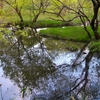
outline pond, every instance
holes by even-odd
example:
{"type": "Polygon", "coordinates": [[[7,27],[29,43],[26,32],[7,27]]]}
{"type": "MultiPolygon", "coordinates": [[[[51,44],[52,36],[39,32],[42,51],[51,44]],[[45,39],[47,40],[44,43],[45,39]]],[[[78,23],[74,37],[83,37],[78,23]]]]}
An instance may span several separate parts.
{"type": "MultiPolygon", "coordinates": [[[[57,40],[50,38],[44,38],[38,37],[34,38],[34,34],[32,35],[29,34],[29,36],[18,37],[18,35],[14,35],[18,33],[19,32],[6,31],[10,34],[4,34],[3,32],[3,37],[7,39],[1,41],[0,54],[0,100],[70,100],[71,97],[76,99],[74,100],[81,100],[84,98],[87,100],[100,100],[100,58],[95,54],[96,55],[91,55],[91,53],[89,57],[87,57],[89,51],[87,48],[87,53],[83,53],[78,57],[77,61],[75,61],[77,57],[80,52],[80,49],[73,51],[73,47],[69,45],[73,44],[72,43],[65,40],[57,40]],[[84,59],[86,55],[87,59],[84,59]],[[67,48],[70,47],[69,49],[67,48]]],[[[78,42],[76,46],[79,46],[78,42]]]]}

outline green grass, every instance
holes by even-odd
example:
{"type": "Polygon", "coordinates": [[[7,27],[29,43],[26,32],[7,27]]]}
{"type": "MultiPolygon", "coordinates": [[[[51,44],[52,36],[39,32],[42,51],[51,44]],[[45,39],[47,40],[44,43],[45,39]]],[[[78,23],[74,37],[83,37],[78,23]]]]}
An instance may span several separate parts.
{"type": "MultiPolygon", "coordinates": [[[[45,30],[41,30],[40,33],[41,35],[45,35],[50,36],[57,37],[65,39],[78,41],[82,42],[86,42],[90,40],[86,32],[83,27],[75,26],[71,26],[73,27],[58,28],[50,28],[45,30]]],[[[92,36],[93,36],[93,33],[90,27],[88,27],[88,29],[92,36]]]]}
{"type": "Polygon", "coordinates": [[[26,26],[32,27],[35,28],[39,28],[48,27],[52,27],[65,26],[65,23],[60,21],[48,20],[38,20],[38,21],[34,23],[31,21],[32,22],[28,21],[24,21],[23,25],[26,26]]]}

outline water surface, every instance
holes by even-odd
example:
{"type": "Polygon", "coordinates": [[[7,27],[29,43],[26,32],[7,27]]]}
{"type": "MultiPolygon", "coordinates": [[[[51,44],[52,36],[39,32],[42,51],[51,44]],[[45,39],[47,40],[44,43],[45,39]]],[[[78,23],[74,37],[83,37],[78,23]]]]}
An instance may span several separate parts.
{"type": "MultiPolygon", "coordinates": [[[[1,100],[3,95],[3,100],[9,100],[14,98],[16,100],[23,100],[21,97],[23,92],[21,93],[19,92],[23,89],[25,89],[26,93],[24,95],[24,100],[30,100],[28,99],[33,98],[37,97],[37,98],[42,95],[45,98],[51,100],[64,100],[68,99],[72,96],[77,95],[74,93],[76,93],[81,89],[82,85],[86,82],[86,85],[84,90],[83,88],[79,95],[77,96],[81,98],[83,93],[89,100],[92,100],[96,98],[99,98],[100,92],[99,88],[97,87],[100,87],[100,70],[99,65],[100,67],[100,61],[99,57],[93,55],[93,57],[89,60],[90,62],[85,61],[85,60],[80,64],[72,68],[72,65],[78,54],[80,50],[74,51],[73,52],[69,50],[67,49],[68,41],[60,40],[49,39],[43,38],[39,40],[35,39],[34,40],[31,36],[27,38],[23,36],[23,40],[17,41],[17,38],[14,38],[13,41],[16,44],[7,43],[10,45],[5,45],[4,47],[2,43],[1,45],[0,52],[1,56],[0,57],[1,61],[0,70],[0,84],[2,84],[0,92],[2,92],[2,94],[0,97],[1,100]],[[84,81],[75,89],[68,94],[69,91],[72,90],[85,76],[87,72],[88,75],[84,81]],[[83,70],[86,66],[86,64],[88,68],[87,70],[83,72],[83,70]],[[29,93],[32,92],[32,96],[31,93],[29,93]],[[69,95],[64,95],[67,94],[69,95]]],[[[78,63],[79,62],[84,58],[84,54],[82,54],[81,58],[78,59],[78,63]]],[[[74,50],[72,49],[74,48],[70,47],[71,50],[74,50]]]]}

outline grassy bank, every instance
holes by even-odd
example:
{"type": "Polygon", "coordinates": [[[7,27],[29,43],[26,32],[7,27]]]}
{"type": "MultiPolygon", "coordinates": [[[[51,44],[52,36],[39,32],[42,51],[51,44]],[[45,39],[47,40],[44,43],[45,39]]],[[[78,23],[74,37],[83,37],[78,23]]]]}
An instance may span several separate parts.
{"type": "MultiPolygon", "coordinates": [[[[49,27],[47,28],[56,27],[69,26],[73,26],[73,24],[72,23],[68,23],[60,21],[48,20],[39,20],[35,22],[29,21],[25,21],[20,25],[23,25],[23,27],[27,27],[38,28],[44,28],[49,27]]],[[[19,25],[19,23],[15,23],[18,25],[19,25]]]]}
{"type": "MultiPolygon", "coordinates": [[[[69,26],[71,27],[59,28],[49,28],[45,30],[42,30],[40,31],[40,35],[44,36],[42,35],[47,36],[56,37],[60,38],[65,39],[76,41],[82,42],[86,42],[90,40],[85,30],[84,31],[84,27],[74,26],[73,27],[69,26]]],[[[88,27],[88,29],[92,36],[93,36],[93,33],[90,27],[88,27]]]]}

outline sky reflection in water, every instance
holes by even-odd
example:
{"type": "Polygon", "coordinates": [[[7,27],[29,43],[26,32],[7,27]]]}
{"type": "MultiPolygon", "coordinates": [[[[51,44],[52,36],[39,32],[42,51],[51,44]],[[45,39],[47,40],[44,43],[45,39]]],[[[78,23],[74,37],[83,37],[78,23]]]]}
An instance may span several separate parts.
{"type": "MultiPolygon", "coordinates": [[[[47,89],[49,91],[48,87],[49,89],[51,86],[51,90],[54,90],[61,86],[62,87],[64,88],[65,84],[66,86],[70,85],[65,83],[68,83],[68,79],[69,77],[69,81],[73,81],[73,78],[79,78],[80,75],[82,71],[82,67],[83,69],[85,65],[85,63],[84,61],[81,65],[77,66],[78,67],[74,70],[71,70],[71,67],[67,68],[68,67],[63,67],[58,69],[55,74],[55,76],[53,76],[49,74],[47,78],[48,79],[44,78],[43,78],[44,76],[43,73],[39,72],[42,73],[39,75],[43,75],[43,77],[38,77],[38,78],[39,81],[36,82],[41,82],[36,84],[39,84],[41,88],[40,91],[42,88],[45,92],[46,90],[44,89],[47,89]],[[42,80],[39,79],[41,78],[42,80]],[[65,79],[67,80],[64,80],[65,79]]],[[[44,65],[44,70],[42,71],[46,71],[45,68],[45,67],[47,68],[49,63],[45,63],[47,58],[47,52],[51,52],[52,53],[50,54],[55,56],[52,60],[52,62],[56,64],[56,66],[58,66],[62,64],[71,64],[76,57],[76,53],[78,52],[70,52],[66,51],[68,52],[59,53],[59,51],[56,53],[58,53],[56,57],[53,53],[55,52],[52,52],[49,50],[46,51],[46,49],[43,50],[45,52],[43,53],[41,49],[36,49],[38,50],[33,52],[37,53],[37,55],[34,56],[38,59],[35,59],[37,60],[39,59],[40,63],[41,63],[43,59],[44,65]],[[43,54],[43,57],[42,57],[41,53],[42,54],[43,54]],[[38,58],[37,57],[38,54],[38,58]],[[40,59],[39,57],[40,55],[40,59]]],[[[2,84],[2,87],[1,85],[3,95],[6,93],[6,95],[5,95],[4,100],[8,100],[13,98],[17,98],[14,100],[23,100],[20,97],[20,90],[16,85],[15,86],[13,81],[12,83],[10,79],[9,78],[10,76],[6,78],[3,76],[2,78],[3,72],[1,67],[0,70],[0,84],[2,84]],[[7,88],[9,88],[7,94],[6,92],[7,90],[7,88]]],[[[33,71],[35,70],[38,71],[38,68],[36,67],[42,67],[41,64],[37,63],[40,65],[38,66],[36,66],[36,62],[34,63],[35,62],[31,63],[34,65],[30,66],[31,65],[28,61],[29,61],[26,56],[24,53],[23,60],[23,64],[24,66],[19,67],[20,65],[16,66],[21,70],[18,70],[21,75],[22,71],[24,72],[24,67],[28,67],[28,68],[25,69],[27,69],[25,74],[28,72],[29,73],[33,75],[35,75],[38,73],[34,74],[33,73],[32,71],[33,71]],[[29,71],[29,69],[30,67],[30,70],[32,69],[33,70],[31,71],[29,71]],[[26,61],[24,61],[25,59],[26,61]]],[[[89,69],[90,75],[90,79],[94,79],[91,81],[96,82],[97,82],[99,78],[97,76],[96,72],[96,68],[97,64],[99,67],[99,60],[95,58],[93,58],[91,63],[90,64],[90,71],[89,69]]],[[[32,77],[32,79],[38,79],[34,76],[29,77],[31,76],[28,76],[29,80],[28,82],[32,83],[34,85],[32,82],[35,80],[32,81],[31,78],[32,77]]],[[[37,88],[33,89],[35,90],[36,93],[36,90],[37,89],[39,88],[37,88]]],[[[32,49],[31,51],[35,50],[31,48],[32,49]]],[[[13,64],[12,67],[13,68],[14,68],[13,64]]],[[[28,83],[25,85],[29,84],[29,83],[25,82],[28,83]]],[[[26,80],[24,81],[27,81],[28,79],[26,80]]],[[[39,92],[37,92],[37,93],[41,93],[39,92]]],[[[29,98],[25,99],[28,100],[28,99],[29,98]]],[[[50,58],[49,56],[48,58],[50,58]]],[[[50,65],[49,67],[51,67],[50,65]]],[[[17,69],[16,70],[17,72],[17,69]]],[[[49,70],[48,71],[49,73],[49,70]]]]}
{"type": "MultiPolygon", "coordinates": [[[[3,75],[3,71],[1,67],[0,69],[0,84],[2,84],[2,86],[0,87],[2,90],[2,92],[3,100],[9,100],[15,98],[15,100],[22,100],[19,95],[20,95],[19,90],[20,90],[16,85],[15,86],[13,82],[10,82],[12,81],[8,78],[4,78],[3,75]]],[[[0,96],[0,100],[1,100],[1,94],[0,96]]],[[[1,89],[0,91],[1,93],[1,89]]]]}

